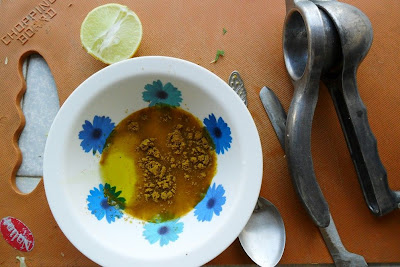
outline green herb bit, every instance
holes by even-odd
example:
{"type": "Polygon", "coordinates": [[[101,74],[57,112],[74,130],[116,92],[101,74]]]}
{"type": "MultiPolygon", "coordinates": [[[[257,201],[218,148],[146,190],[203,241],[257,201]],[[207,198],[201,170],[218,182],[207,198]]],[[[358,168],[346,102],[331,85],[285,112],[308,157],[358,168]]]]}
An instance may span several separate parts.
{"type": "Polygon", "coordinates": [[[223,29],[223,34],[224,36],[227,32],[227,31],[224,27],[223,29]]]}
{"type": "Polygon", "coordinates": [[[110,184],[106,183],[104,187],[104,197],[108,198],[107,199],[107,203],[111,206],[118,206],[119,209],[124,209],[125,207],[125,203],[126,199],[122,197],[119,197],[121,193],[121,191],[116,192],[116,187],[111,187],[110,184]]]}
{"type": "Polygon", "coordinates": [[[222,50],[217,50],[216,56],[214,60],[209,63],[216,63],[218,60],[220,56],[224,56],[224,51],[222,50]]]}
{"type": "Polygon", "coordinates": [[[215,150],[216,147],[214,142],[208,130],[207,131],[207,127],[203,127],[203,134],[206,139],[211,147],[215,150]]]}

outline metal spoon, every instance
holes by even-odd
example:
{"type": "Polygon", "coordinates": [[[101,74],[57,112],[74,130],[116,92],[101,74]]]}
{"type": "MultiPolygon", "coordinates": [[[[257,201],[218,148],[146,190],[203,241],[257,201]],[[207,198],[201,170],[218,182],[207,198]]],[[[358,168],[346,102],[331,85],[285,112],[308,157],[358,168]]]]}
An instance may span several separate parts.
{"type": "MultiPolygon", "coordinates": [[[[260,196],[257,202],[254,210],[248,222],[242,231],[239,236],[239,240],[243,248],[249,257],[257,264],[261,266],[275,266],[280,260],[283,254],[286,238],[284,223],[282,218],[278,210],[271,202],[260,196]]],[[[240,97],[247,107],[247,96],[243,81],[237,71],[233,71],[230,76],[228,83],[240,97]]]]}
{"type": "Polygon", "coordinates": [[[239,240],[243,248],[250,258],[257,264],[261,266],[275,266],[280,260],[283,254],[286,238],[284,223],[280,214],[276,207],[270,202],[263,197],[259,197],[254,211],[245,227],[239,235],[239,240]]]}

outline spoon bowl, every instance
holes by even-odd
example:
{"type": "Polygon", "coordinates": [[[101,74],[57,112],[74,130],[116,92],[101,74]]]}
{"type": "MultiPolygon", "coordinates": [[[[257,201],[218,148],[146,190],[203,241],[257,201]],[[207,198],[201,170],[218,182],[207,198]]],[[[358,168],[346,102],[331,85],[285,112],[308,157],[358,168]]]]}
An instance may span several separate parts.
{"type": "Polygon", "coordinates": [[[239,236],[240,243],[247,254],[255,263],[261,266],[275,266],[281,260],[285,246],[286,236],[284,224],[282,217],[276,207],[270,202],[263,197],[259,197],[255,208],[248,222],[239,236]]]}

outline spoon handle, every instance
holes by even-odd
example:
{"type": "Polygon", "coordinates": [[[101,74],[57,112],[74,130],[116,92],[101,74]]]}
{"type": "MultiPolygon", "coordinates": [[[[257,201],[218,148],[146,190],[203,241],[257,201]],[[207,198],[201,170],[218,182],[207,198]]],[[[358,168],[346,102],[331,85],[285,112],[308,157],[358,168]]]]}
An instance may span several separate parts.
{"type": "Polygon", "coordinates": [[[244,83],[238,71],[234,71],[230,74],[229,78],[228,83],[231,87],[238,95],[247,107],[247,92],[244,86],[244,83]]]}

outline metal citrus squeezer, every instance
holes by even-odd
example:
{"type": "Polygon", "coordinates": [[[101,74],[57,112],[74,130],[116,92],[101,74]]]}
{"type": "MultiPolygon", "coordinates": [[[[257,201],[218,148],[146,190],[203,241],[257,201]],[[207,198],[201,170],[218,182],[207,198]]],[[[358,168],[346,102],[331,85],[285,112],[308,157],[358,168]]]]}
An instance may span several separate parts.
{"type": "Polygon", "coordinates": [[[320,81],[324,83],[330,92],[358,177],[365,200],[370,211],[377,216],[382,216],[399,207],[400,194],[389,189],[386,171],[379,157],[376,140],[369,126],[366,109],[358,93],[356,76],[357,68],[368,52],[372,42],[372,26],[365,14],[353,6],[333,0],[286,0],[286,16],[283,34],[283,48],[286,67],[295,89],[293,98],[286,118],[285,112],[273,92],[264,86],[260,93],[261,98],[280,141],[285,150],[291,175],[296,191],[312,220],[319,227],[336,265],[341,266],[366,266],[365,260],[359,255],[347,252],[342,245],[334,224],[328,205],[316,180],[311,153],[311,130],[313,117],[317,101],[320,81]]]}

